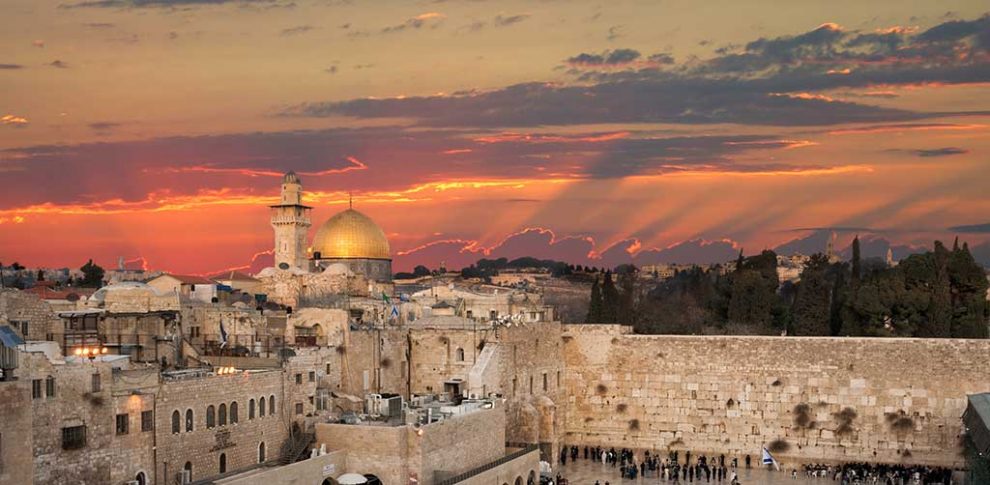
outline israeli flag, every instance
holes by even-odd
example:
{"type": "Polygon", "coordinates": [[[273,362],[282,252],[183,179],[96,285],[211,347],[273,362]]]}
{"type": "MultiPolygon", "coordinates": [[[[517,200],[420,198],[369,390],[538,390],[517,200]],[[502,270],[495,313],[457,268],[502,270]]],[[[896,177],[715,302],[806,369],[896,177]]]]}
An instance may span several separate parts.
{"type": "Polygon", "coordinates": [[[779,464],[775,459],[770,453],[766,447],[763,447],[762,452],[762,464],[767,465],[773,465],[777,469],[779,469],[779,464]]]}
{"type": "Polygon", "coordinates": [[[392,318],[396,318],[399,316],[399,312],[397,306],[393,305],[391,310],[390,317],[392,318]]]}
{"type": "Polygon", "coordinates": [[[220,333],[221,341],[220,348],[223,348],[227,346],[228,342],[228,334],[223,325],[222,320],[220,323],[220,333]]]}

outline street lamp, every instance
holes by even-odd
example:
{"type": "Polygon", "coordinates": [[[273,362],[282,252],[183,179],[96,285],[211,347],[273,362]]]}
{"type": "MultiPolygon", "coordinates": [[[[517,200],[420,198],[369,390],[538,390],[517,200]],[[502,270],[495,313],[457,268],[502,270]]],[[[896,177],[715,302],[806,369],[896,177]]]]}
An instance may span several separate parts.
{"type": "Polygon", "coordinates": [[[91,362],[94,361],[97,356],[107,354],[108,350],[107,347],[99,346],[95,347],[83,347],[75,349],[74,354],[79,357],[87,357],[91,362]]]}

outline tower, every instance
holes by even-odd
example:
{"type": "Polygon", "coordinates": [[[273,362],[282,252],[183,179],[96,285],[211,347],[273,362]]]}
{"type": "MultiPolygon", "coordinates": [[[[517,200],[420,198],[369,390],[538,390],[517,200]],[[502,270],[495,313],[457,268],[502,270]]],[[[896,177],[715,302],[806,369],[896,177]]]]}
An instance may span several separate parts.
{"type": "Polygon", "coordinates": [[[306,245],[306,238],[308,230],[311,224],[309,214],[311,207],[302,205],[302,186],[299,178],[294,172],[290,171],[284,175],[282,182],[280,204],[270,206],[272,213],[271,223],[275,236],[274,258],[276,268],[285,269],[292,267],[307,269],[308,263],[306,245]]]}

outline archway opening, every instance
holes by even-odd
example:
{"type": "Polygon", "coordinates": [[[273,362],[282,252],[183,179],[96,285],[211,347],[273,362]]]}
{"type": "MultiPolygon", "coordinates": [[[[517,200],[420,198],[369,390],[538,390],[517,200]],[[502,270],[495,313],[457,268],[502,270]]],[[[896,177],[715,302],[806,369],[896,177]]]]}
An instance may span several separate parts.
{"type": "Polygon", "coordinates": [[[219,473],[225,473],[227,469],[227,460],[226,455],[225,453],[221,453],[219,459],[219,473]]]}

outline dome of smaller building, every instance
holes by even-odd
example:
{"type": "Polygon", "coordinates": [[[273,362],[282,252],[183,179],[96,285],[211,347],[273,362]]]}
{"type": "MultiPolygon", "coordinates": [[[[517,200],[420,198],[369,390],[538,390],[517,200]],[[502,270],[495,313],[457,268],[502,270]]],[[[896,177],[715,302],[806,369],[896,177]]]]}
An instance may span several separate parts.
{"type": "Polygon", "coordinates": [[[339,263],[335,263],[328,266],[323,272],[324,274],[333,275],[345,275],[351,272],[346,265],[339,263]]]}
{"type": "Polygon", "coordinates": [[[284,175],[283,179],[283,183],[287,183],[300,184],[301,182],[297,174],[293,171],[289,171],[284,175]]]}

